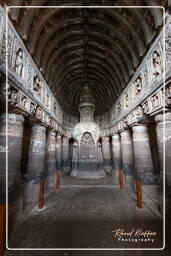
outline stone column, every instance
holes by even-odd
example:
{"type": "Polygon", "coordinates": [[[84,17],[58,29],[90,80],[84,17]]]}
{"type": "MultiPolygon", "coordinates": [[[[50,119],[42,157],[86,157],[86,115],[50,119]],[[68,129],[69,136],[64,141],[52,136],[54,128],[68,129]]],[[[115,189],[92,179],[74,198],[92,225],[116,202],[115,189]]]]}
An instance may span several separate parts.
{"type": "Polygon", "coordinates": [[[114,134],[112,137],[112,154],[113,170],[115,184],[119,184],[120,180],[119,182],[119,171],[120,173],[122,159],[121,158],[121,144],[119,132],[118,134],[114,134]]]}
{"type": "Polygon", "coordinates": [[[65,137],[63,137],[62,142],[62,171],[65,173],[70,173],[70,162],[69,147],[69,138],[65,137]]]}
{"type": "Polygon", "coordinates": [[[50,131],[49,129],[47,136],[46,154],[46,161],[47,179],[47,185],[48,187],[53,186],[54,188],[55,180],[55,171],[57,170],[56,161],[56,133],[54,131],[50,131]]]}
{"type": "Polygon", "coordinates": [[[125,130],[120,133],[121,137],[121,143],[122,161],[122,168],[124,176],[124,182],[125,182],[127,187],[133,188],[133,183],[134,183],[133,179],[134,167],[133,148],[133,145],[131,132],[128,128],[127,130],[125,130]]]}
{"type": "Polygon", "coordinates": [[[8,137],[8,185],[9,192],[8,194],[9,204],[9,224],[13,224],[20,219],[23,213],[23,193],[21,184],[20,179],[21,181],[21,172],[20,168],[22,153],[23,128],[24,119],[22,115],[14,114],[8,114],[7,117],[5,113],[0,116],[0,161],[1,165],[0,176],[0,191],[1,201],[4,201],[5,197],[5,186],[6,164],[6,122],[8,123],[8,127],[7,131],[8,137]]]}
{"type": "Polygon", "coordinates": [[[160,178],[161,179],[159,191],[160,199],[160,204],[162,208],[163,200],[163,183],[164,161],[163,157],[165,156],[165,176],[166,196],[166,207],[168,207],[170,203],[171,199],[168,198],[171,198],[171,169],[170,165],[171,161],[171,112],[166,112],[165,114],[165,127],[164,124],[164,115],[160,114],[156,115],[155,120],[156,124],[157,142],[159,155],[160,163],[160,173],[161,171],[160,178]],[[164,148],[164,140],[165,142],[165,151],[164,148]],[[164,133],[165,130],[165,135],[164,133]]]}
{"type": "Polygon", "coordinates": [[[154,179],[153,165],[149,139],[148,126],[147,124],[138,124],[132,128],[133,132],[134,153],[135,163],[135,174],[136,178],[139,178],[141,182],[142,193],[142,197],[143,201],[147,203],[149,206],[155,210],[158,210],[157,195],[157,190],[154,179]]]}
{"type": "Polygon", "coordinates": [[[61,134],[57,134],[56,139],[56,161],[57,169],[60,170],[61,170],[62,166],[62,161],[61,163],[62,159],[62,154],[61,156],[62,152],[62,141],[61,134]]]}
{"type": "Polygon", "coordinates": [[[111,150],[109,138],[108,136],[103,136],[102,139],[102,150],[104,162],[104,169],[106,173],[111,173],[112,168],[111,163],[111,150]]]}
{"type": "Polygon", "coordinates": [[[46,127],[42,125],[37,123],[33,123],[30,140],[29,152],[28,161],[27,172],[27,176],[25,190],[25,207],[33,207],[38,201],[40,182],[41,177],[45,175],[46,167],[45,169],[46,140],[46,127]]]}

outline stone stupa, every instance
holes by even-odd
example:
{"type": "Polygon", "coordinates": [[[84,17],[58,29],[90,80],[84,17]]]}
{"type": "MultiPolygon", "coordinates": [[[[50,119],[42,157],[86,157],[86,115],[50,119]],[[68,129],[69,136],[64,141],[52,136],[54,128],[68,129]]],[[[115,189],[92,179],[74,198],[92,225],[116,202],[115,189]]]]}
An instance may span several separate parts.
{"type": "Polygon", "coordinates": [[[94,97],[91,89],[86,85],[82,90],[81,94],[79,107],[80,117],[80,122],[75,125],[73,133],[74,142],[73,145],[72,171],[71,176],[82,179],[96,179],[103,178],[106,176],[105,172],[103,168],[103,160],[101,148],[101,143],[99,142],[100,134],[100,129],[98,125],[94,121],[94,112],[95,108],[94,101],[94,97]]]}

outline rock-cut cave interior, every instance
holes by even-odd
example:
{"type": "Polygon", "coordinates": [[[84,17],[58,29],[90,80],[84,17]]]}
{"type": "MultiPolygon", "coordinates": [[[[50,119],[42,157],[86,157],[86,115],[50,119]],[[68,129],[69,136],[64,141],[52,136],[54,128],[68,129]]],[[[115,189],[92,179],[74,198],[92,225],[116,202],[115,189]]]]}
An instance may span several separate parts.
{"type": "Polygon", "coordinates": [[[170,165],[171,153],[171,0],[14,0],[0,0],[0,256],[56,256],[60,255],[77,256],[111,256],[171,256],[169,241],[171,234],[171,171],[170,165]]]}

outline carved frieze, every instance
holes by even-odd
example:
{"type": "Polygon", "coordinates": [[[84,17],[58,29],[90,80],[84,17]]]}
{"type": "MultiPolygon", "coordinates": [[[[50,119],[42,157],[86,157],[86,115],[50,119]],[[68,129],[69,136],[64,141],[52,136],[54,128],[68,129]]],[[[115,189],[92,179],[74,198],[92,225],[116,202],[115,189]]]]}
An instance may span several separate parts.
{"type": "MultiPolygon", "coordinates": [[[[0,30],[1,34],[0,39],[0,58],[3,62],[4,68],[6,61],[6,44],[7,42],[8,60],[8,68],[9,74],[11,74],[24,88],[29,89],[32,93],[40,102],[44,104],[42,94],[42,86],[44,90],[48,91],[48,93],[45,105],[47,105],[47,108],[50,108],[50,102],[56,101],[55,96],[51,93],[49,88],[47,84],[39,70],[35,64],[32,58],[25,47],[21,39],[18,35],[12,24],[9,19],[8,28],[8,34],[5,30],[5,26],[0,26],[0,30]]],[[[10,104],[12,105],[19,106],[26,111],[30,108],[30,101],[28,104],[24,103],[27,99],[23,98],[21,103],[17,103],[17,94],[14,89],[10,98],[10,104]],[[28,105],[27,109],[21,105],[28,105]]],[[[58,120],[62,125],[63,119],[63,112],[60,107],[58,102],[56,102],[56,109],[55,113],[58,120]]],[[[0,24],[2,24],[2,20],[5,20],[5,17],[0,10],[0,24]]],[[[55,109],[52,109],[52,114],[53,114],[55,109]]],[[[20,100],[23,97],[21,96],[20,100]]],[[[17,88],[17,83],[16,86],[17,88]]]]}

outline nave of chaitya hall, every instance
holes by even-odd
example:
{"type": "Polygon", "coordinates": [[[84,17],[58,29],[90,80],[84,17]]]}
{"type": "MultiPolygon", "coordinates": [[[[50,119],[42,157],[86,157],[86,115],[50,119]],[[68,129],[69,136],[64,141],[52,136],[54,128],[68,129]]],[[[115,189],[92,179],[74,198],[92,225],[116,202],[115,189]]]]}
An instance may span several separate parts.
{"type": "Polygon", "coordinates": [[[171,210],[171,116],[171,0],[165,0],[24,0],[0,0],[0,7],[0,255],[5,256],[73,255],[106,256],[110,255],[119,256],[171,256],[169,241],[171,234],[170,214],[171,210]]]}

